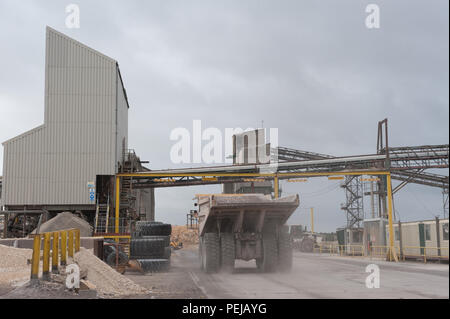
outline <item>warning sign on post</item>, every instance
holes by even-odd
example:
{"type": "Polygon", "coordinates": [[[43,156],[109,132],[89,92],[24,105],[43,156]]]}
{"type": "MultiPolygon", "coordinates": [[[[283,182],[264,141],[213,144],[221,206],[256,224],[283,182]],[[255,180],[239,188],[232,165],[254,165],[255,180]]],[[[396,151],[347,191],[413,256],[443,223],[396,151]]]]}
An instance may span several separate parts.
{"type": "Polygon", "coordinates": [[[89,182],[87,183],[89,200],[91,202],[95,202],[95,183],[93,182],[89,182]]]}

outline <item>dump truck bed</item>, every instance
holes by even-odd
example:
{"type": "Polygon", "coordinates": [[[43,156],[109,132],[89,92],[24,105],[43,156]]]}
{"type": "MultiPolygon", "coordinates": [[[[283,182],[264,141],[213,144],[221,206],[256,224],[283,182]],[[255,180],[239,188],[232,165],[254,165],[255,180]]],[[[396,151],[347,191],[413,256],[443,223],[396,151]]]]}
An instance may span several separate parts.
{"type": "Polygon", "coordinates": [[[243,222],[247,220],[253,221],[256,228],[261,228],[263,223],[270,221],[283,225],[299,205],[299,198],[297,194],[276,199],[272,199],[270,195],[256,194],[211,194],[209,195],[198,195],[199,215],[199,236],[203,235],[217,220],[230,219],[235,220],[235,227],[241,227],[243,222]]]}

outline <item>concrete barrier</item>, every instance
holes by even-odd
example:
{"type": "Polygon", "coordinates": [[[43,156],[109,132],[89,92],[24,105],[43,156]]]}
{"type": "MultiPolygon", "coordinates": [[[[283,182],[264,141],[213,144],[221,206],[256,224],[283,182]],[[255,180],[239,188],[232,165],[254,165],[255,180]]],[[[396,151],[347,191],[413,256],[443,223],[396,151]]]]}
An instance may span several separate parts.
{"type": "MultiPolygon", "coordinates": [[[[18,248],[24,248],[33,249],[33,238],[13,238],[9,239],[0,239],[0,245],[3,245],[18,248]]],[[[80,246],[85,248],[86,249],[94,249],[94,253],[96,256],[100,256],[99,255],[95,253],[96,247],[99,244],[96,242],[101,241],[103,244],[103,237],[81,237],[80,246]]],[[[43,246],[41,243],[41,251],[43,246]]]]}

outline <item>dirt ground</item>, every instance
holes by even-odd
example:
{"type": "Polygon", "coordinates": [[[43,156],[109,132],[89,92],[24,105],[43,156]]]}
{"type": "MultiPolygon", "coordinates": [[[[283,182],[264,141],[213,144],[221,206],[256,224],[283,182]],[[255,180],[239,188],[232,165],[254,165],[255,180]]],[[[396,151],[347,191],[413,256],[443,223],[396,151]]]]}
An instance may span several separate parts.
{"type": "Polygon", "coordinates": [[[189,246],[177,251],[173,255],[173,266],[170,272],[143,276],[126,274],[126,276],[152,291],[153,298],[180,298],[184,299],[219,298],[239,299],[243,298],[308,299],[336,298],[341,299],[362,299],[385,298],[400,299],[404,298],[449,299],[449,269],[448,264],[439,264],[415,262],[403,262],[395,263],[367,258],[331,256],[326,254],[305,253],[295,252],[293,270],[288,273],[262,273],[257,269],[254,261],[245,262],[240,260],[236,261],[234,273],[230,274],[225,273],[205,274],[199,269],[198,260],[198,246],[189,246]],[[380,275],[380,287],[376,289],[367,288],[366,283],[367,274],[366,267],[374,263],[379,267],[380,275]]]}
{"type": "MultiPolygon", "coordinates": [[[[130,299],[169,299],[173,298],[186,299],[225,298],[235,299],[248,298],[302,299],[341,298],[361,299],[384,298],[449,298],[449,264],[438,264],[414,262],[404,262],[396,263],[357,257],[343,257],[320,254],[295,252],[292,273],[261,273],[255,266],[254,261],[236,261],[235,269],[232,274],[223,273],[205,274],[198,267],[198,245],[191,245],[172,252],[171,269],[167,272],[142,274],[138,272],[127,271],[124,276],[148,290],[148,293],[140,295],[122,295],[117,298],[130,299]],[[380,271],[380,288],[370,289],[366,287],[366,267],[371,264],[376,264],[380,271]]],[[[38,287],[22,286],[14,289],[10,286],[0,286],[0,298],[81,298],[86,299],[98,297],[95,291],[81,291],[77,294],[49,282],[38,287]]]]}
{"type": "Polygon", "coordinates": [[[171,263],[171,269],[167,272],[142,274],[134,272],[126,272],[125,276],[139,284],[141,286],[151,290],[151,294],[144,296],[133,296],[133,298],[178,299],[203,299],[207,296],[195,284],[189,274],[197,265],[189,260],[186,262],[185,254],[194,255],[198,249],[198,245],[187,245],[183,249],[172,252],[171,263]]]}

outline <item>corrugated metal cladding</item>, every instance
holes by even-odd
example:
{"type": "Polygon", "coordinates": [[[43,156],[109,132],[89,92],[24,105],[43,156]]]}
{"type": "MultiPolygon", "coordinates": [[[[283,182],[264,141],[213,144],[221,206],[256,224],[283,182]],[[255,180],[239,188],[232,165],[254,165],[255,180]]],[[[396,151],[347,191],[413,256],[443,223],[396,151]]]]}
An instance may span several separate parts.
{"type": "Polygon", "coordinates": [[[45,106],[44,124],[3,143],[4,149],[3,188],[2,201],[4,205],[78,205],[93,204],[89,200],[87,182],[95,182],[97,175],[114,175],[117,170],[117,162],[121,161],[122,144],[124,139],[127,146],[128,134],[128,108],[117,62],[110,58],[48,27],[46,33],[45,106]]]}

